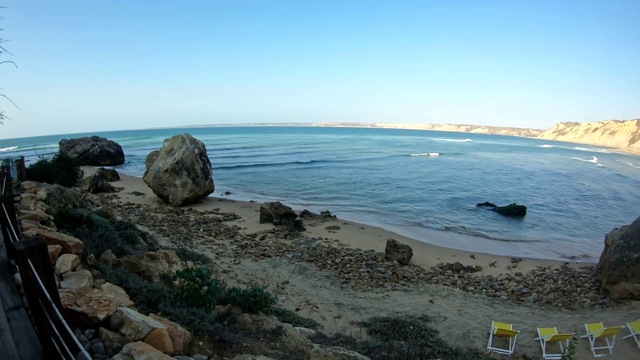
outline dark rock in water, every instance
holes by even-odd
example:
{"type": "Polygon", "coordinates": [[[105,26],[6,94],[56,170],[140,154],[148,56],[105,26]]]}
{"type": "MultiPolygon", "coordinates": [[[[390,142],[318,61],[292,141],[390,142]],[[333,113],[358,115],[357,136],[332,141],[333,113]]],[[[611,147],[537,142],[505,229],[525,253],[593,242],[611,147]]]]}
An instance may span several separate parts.
{"type": "Polygon", "coordinates": [[[492,210],[502,215],[512,217],[524,217],[526,214],[527,209],[526,206],[522,205],[517,205],[516,203],[512,203],[512,204],[505,206],[499,206],[492,208],[492,210]]]}
{"type": "Polygon", "coordinates": [[[605,245],[599,261],[596,267],[596,279],[600,284],[599,292],[606,295],[613,300],[629,299],[640,300],[640,217],[630,224],[614,229],[605,236],[605,245]]]}
{"type": "Polygon", "coordinates": [[[110,169],[102,167],[98,169],[96,173],[101,175],[106,181],[111,182],[117,181],[121,180],[119,175],[115,169],[110,169]]]}
{"type": "Polygon", "coordinates": [[[105,166],[120,165],[124,163],[125,159],[124,153],[120,145],[113,141],[96,136],[87,137],[72,139],[62,139],[59,143],[59,153],[64,153],[77,161],[79,165],[86,165],[105,166]]]}
{"type": "Polygon", "coordinates": [[[402,265],[408,265],[411,259],[413,254],[412,249],[409,245],[403,244],[394,239],[388,239],[386,243],[385,250],[386,259],[392,261],[396,261],[402,265]]]}
{"type": "Polygon", "coordinates": [[[483,203],[479,203],[475,206],[480,207],[490,207],[494,208],[498,206],[494,204],[489,202],[485,202],[483,203]]]}
{"type": "Polygon", "coordinates": [[[146,170],[142,180],[149,186],[155,195],[174,206],[179,206],[199,201],[214,192],[214,185],[211,165],[204,143],[188,134],[179,134],[165,140],[161,149],[150,153],[145,160],[146,170]]]}

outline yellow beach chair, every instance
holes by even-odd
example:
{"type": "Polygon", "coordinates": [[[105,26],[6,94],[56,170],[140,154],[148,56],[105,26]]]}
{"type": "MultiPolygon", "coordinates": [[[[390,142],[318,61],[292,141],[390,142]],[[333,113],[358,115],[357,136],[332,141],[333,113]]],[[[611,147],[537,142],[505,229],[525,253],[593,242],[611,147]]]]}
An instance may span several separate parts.
{"type": "Polygon", "coordinates": [[[640,319],[627,323],[626,325],[629,330],[631,334],[624,337],[622,338],[625,339],[632,337],[636,342],[639,349],[640,347],[640,319]]]}
{"type": "Polygon", "coordinates": [[[561,360],[565,350],[569,345],[572,338],[574,334],[570,333],[566,333],[560,334],[555,327],[551,328],[542,328],[537,327],[538,337],[533,340],[539,340],[541,346],[544,359],[549,360],[561,360]],[[545,346],[549,343],[556,343],[559,345],[560,351],[559,353],[548,353],[545,346]]]}
{"type": "Polygon", "coordinates": [[[616,336],[624,326],[620,326],[605,328],[602,322],[598,323],[585,323],[586,334],[581,338],[588,338],[590,343],[591,350],[595,358],[596,357],[600,357],[605,355],[603,354],[596,354],[596,350],[602,350],[607,349],[612,355],[616,336]],[[598,347],[595,346],[595,341],[600,338],[606,340],[606,346],[602,346],[598,347]]]}
{"type": "Polygon", "coordinates": [[[513,330],[512,324],[509,324],[492,321],[487,348],[488,351],[495,351],[496,353],[505,354],[510,356],[513,354],[517,338],[519,331],[513,330]],[[494,345],[495,338],[503,338],[508,339],[508,348],[500,347],[494,345]]]}

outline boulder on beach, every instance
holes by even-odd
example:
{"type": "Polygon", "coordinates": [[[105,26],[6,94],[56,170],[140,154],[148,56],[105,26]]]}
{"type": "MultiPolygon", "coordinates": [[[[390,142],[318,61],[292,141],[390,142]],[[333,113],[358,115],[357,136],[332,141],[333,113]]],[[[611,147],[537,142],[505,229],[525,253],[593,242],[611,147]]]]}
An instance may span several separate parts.
{"type": "Polygon", "coordinates": [[[605,245],[599,261],[596,268],[596,278],[600,285],[600,293],[606,295],[613,300],[630,299],[640,300],[640,217],[630,224],[614,229],[605,236],[605,245]]]}
{"type": "Polygon", "coordinates": [[[79,165],[107,166],[120,165],[124,163],[125,159],[124,153],[120,145],[111,140],[96,136],[86,137],[71,139],[62,139],[59,143],[59,153],[64,153],[77,161],[79,165]]]}
{"type": "Polygon", "coordinates": [[[492,203],[488,202],[483,202],[476,205],[478,207],[485,207],[489,208],[493,211],[505,216],[514,217],[524,217],[527,211],[527,207],[523,205],[519,205],[515,203],[510,204],[505,206],[498,206],[492,203]]]}
{"type": "Polygon", "coordinates": [[[391,261],[396,261],[402,265],[408,265],[411,259],[413,254],[412,249],[409,245],[403,244],[394,239],[388,239],[386,243],[385,250],[385,254],[387,259],[391,261]]]}
{"type": "Polygon", "coordinates": [[[165,140],[161,149],[151,152],[145,161],[146,170],[142,179],[151,189],[155,195],[174,206],[179,206],[200,201],[214,191],[214,184],[212,176],[212,167],[204,144],[187,133],[174,136],[165,140]]]}
{"type": "Polygon", "coordinates": [[[268,202],[261,204],[259,221],[259,223],[272,223],[278,226],[288,226],[300,230],[304,230],[303,222],[291,208],[279,202],[268,202]]]}
{"type": "Polygon", "coordinates": [[[96,173],[88,177],[83,180],[83,186],[86,191],[93,194],[104,193],[112,193],[117,191],[115,187],[108,182],[107,178],[105,178],[105,173],[101,172],[96,172],[96,173]]]}

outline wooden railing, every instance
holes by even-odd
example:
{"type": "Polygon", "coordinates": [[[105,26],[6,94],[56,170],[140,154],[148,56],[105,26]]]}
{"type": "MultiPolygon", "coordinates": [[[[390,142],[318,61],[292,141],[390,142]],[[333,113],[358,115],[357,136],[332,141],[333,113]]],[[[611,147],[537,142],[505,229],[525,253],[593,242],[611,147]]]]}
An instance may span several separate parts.
{"type": "Polygon", "coordinates": [[[92,359],[89,354],[80,343],[71,330],[61,314],[62,307],[49,256],[46,243],[41,237],[37,237],[21,240],[18,235],[18,225],[14,203],[14,197],[10,167],[5,165],[0,168],[0,194],[1,198],[0,221],[4,243],[10,263],[14,263],[18,268],[22,282],[25,296],[34,327],[47,357],[51,359],[92,359]]]}

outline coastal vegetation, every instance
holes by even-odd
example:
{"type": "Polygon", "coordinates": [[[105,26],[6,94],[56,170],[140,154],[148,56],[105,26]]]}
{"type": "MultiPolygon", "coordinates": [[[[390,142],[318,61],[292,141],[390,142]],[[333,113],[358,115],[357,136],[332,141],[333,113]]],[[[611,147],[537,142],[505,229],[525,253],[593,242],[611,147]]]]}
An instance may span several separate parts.
{"type": "Polygon", "coordinates": [[[58,184],[67,187],[72,187],[77,185],[84,177],[84,173],[80,168],[76,160],[64,153],[60,153],[49,157],[42,157],[36,162],[26,168],[26,176],[27,180],[47,183],[52,184],[58,184]]]}

